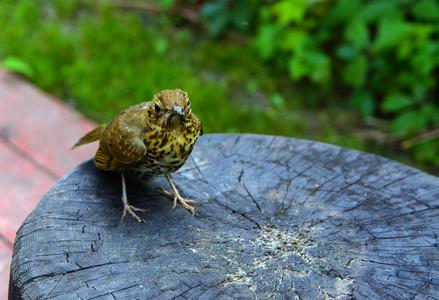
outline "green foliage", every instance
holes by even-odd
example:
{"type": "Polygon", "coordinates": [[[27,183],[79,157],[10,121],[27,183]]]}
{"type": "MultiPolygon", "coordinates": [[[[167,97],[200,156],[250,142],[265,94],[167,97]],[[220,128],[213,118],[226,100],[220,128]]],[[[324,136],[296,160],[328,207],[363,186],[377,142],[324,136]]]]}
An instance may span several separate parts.
{"type": "MultiPolygon", "coordinates": [[[[364,116],[378,115],[391,119],[391,131],[402,138],[417,135],[439,124],[439,103],[437,98],[439,61],[439,45],[436,40],[439,35],[439,3],[434,0],[397,0],[391,1],[373,0],[369,1],[351,0],[325,1],[282,0],[262,8],[260,14],[260,25],[257,29],[255,44],[262,58],[289,75],[292,80],[315,86],[335,96],[342,85],[350,89],[350,105],[355,108],[364,116]]],[[[439,150],[436,143],[426,143],[422,151],[429,148],[433,155],[414,155],[420,159],[435,157],[439,150]]]]}
{"type": "Polygon", "coordinates": [[[29,78],[33,78],[34,74],[34,70],[32,68],[28,63],[17,57],[11,56],[7,56],[9,57],[4,58],[2,62],[1,61],[1,66],[6,70],[21,74],[26,76],[29,78]]]}
{"type": "Polygon", "coordinates": [[[100,123],[106,122],[123,109],[142,101],[149,101],[156,92],[170,88],[179,88],[189,93],[194,111],[201,120],[206,133],[221,132],[249,132],[288,135],[303,133],[303,118],[289,112],[283,114],[280,122],[278,114],[283,106],[283,96],[275,95],[261,106],[246,99],[252,99],[247,93],[260,94],[262,85],[274,86],[259,63],[255,64],[256,56],[249,48],[231,47],[227,50],[206,40],[198,41],[186,28],[176,29],[169,20],[162,16],[147,16],[136,13],[122,13],[113,7],[92,1],[67,0],[43,1],[23,0],[6,0],[0,2],[0,61],[22,73],[33,71],[32,79],[38,86],[70,103],[87,116],[100,123]],[[233,70],[225,68],[230,61],[234,64],[233,70]],[[21,58],[14,61],[11,66],[11,57],[21,58]]]}
{"type": "MultiPolygon", "coordinates": [[[[248,5],[245,16],[240,10],[228,10],[233,1],[223,0],[207,2],[201,10],[207,12],[205,20],[212,36],[219,36],[233,27],[239,29],[238,23],[243,20],[254,20],[245,30],[251,29],[255,34],[253,45],[263,60],[280,74],[285,74],[293,81],[324,92],[326,96],[316,93],[317,100],[311,101],[321,106],[327,104],[335,98],[340,102],[346,101],[364,117],[377,116],[391,120],[390,131],[401,139],[411,138],[439,125],[439,103],[437,99],[439,62],[439,2],[435,0],[327,0],[319,1],[297,0],[282,0],[263,3],[251,1],[253,5],[248,5]]],[[[434,157],[439,151],[436,144],[426,142],[422,152],[429,148],[434,157]]],[[[414,157],[432,157],[427,155],[418,155],[414,157]]],[[[416,152],[418,147],[414,147],[412,151],[416,152]]]]}
{"type": "Polygon", "coordinates": [[[230,1],[159,0],[165,13],[118,10],[113,1],[65,0],[2,0],[0,5],[0,62],[4,68],[26,75],[40,87],[74,105],[86,115],[99,122],[104,122],[129,105],[150,99],[155,92],[168,88],[180,88],[189,92],[195,111],[202,121],[206,132],[253,132],[310,138],[366,151],[364,142],[342,126],[349,113],[343,110],[348,106],[355,108],[363,117],[373,116],[390,120],[389,130],[411,150],[417,162],[439,165],[439,142],[434,138],[439,121],[438,88],[439,45],[436,40],[439,35],[439,6],[437,0],[324,0],[320,1],[296,0],[263,1],[259,0],[230,1]],[[191,9],[199,12],[199,21],[205,22],[209,35],[223,39],[212,40],[179,24],[178,29],[174,26],[178,14],[168,18],[177,9],[191,9]]]}
{"type": "MultiPolygon", "coordinates": [[[[121,14],[111,7],[92,3],[60,0],[35,2],[31,0],[3,1],[0,5],[0,11],[12,13],[0,13],[0,59],[6,67],[30,75],[29,70],[34,70],[33,81],[44,89],[72,103],[89,117],[99,122],[105,122],[126,107],[142,101],[149,101],[156,92],[168,88],[180,88],[192,95],[195,111],[202,111],[201,117],[207,131],[225,131],[221,123],[214,120],[218,109],[223,112],[228,103],[222,100],[227,99],[225,86],[198,73],[191,58],[198,55],[186,46],[193,43],[187,30],[157,33],[157,26],[144,26],[140,14],[121,14]],[[174,47],[180,51],[171,51],[174,47]],[[23,59],[11,59],[15,56],[23,59]]],[[[160,20],[162,26],[167,20],[160,20]]]]}
{"type": "Polygon", "coordinates": [[[212,1],[212,0],[206,2],[202,7],[200,14],[201,19],[207,21],[210,36],[217,37],[228,28],[235,28],[244,32],[248,32],[249,25],[254,17],[259,0],[243,0],[239,1],[229,0],[220,0],[212,1]]]}

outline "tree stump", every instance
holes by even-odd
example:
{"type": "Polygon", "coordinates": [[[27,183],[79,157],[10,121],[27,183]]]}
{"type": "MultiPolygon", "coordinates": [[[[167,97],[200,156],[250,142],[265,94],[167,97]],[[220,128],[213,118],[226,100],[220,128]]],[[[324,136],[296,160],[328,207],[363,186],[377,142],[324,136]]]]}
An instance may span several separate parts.
{"type": "Polygon", "coordinates": [[[121,182],[120,174],[98,170],[90,160],[79,166],[57,183],[28,217],[17,233],[11,269],[10,298],[43,299],[215,299],[264,299],[268,298],[299,299],[322,299],[339,297],[345,299],[439,299],[439,178],[381,157],[335,146],[304,140],[270,136],[240,134],[236,135],[206,135],[201,137],[186,165],[171,177],[184,197],[199,201],[194,217],[180,205],[172,212],[172,201],[157,191],[159,187],[169,188],[164,175],[141,182],[134,178],[127,181],[128,198],[134,205],[151,211],[139,214],[148,224],[139,223],[129,215],[122,223],[121,182]]]}

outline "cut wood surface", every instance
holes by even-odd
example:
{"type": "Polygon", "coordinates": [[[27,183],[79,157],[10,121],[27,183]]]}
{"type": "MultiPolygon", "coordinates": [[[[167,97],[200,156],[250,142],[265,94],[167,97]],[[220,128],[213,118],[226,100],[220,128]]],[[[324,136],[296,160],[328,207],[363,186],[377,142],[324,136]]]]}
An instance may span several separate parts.
{"type": "Polygon", "coordinates": [[[237,135],[206,135],[201,137],[186,165],[171,177],[183,196],[199,201],[194,217],[180,205],[172,212],[172,202],[156,189],[160,187],[168,189],[168,183],[163,175],[141,182],[134,178],[128,180],[128,197],[134,205],[151,211],[139,214],[148,224],[139,223],[130,216],[120,223],[122,211],[120,174],[98,170],[91,160],[79,166],[57,183],[24,222],[16,237],[11,270],[10,298],[43,299],[195,299],[233,298],[246,299],[321,299],[338,297],[345,299],[439,299],[439,178],[384,158],[344,148],[310,141],[280,137],[241,134],[237,135]]]}

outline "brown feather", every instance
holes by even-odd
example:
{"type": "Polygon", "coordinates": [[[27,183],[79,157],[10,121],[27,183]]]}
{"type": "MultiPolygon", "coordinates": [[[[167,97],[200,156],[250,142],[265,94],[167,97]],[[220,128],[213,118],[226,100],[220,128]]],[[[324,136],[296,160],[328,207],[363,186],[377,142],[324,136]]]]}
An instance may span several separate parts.
{"type": "Polygon", "coordinates": [[[104,132],[106,124],[102,124],[85,135],[81,138],[80,138],[78,142],[73,145],[70,150],[72,150],[75,148],[84,144],[90,143],[99,140],[101,137],[103,132],[104,132]]]}

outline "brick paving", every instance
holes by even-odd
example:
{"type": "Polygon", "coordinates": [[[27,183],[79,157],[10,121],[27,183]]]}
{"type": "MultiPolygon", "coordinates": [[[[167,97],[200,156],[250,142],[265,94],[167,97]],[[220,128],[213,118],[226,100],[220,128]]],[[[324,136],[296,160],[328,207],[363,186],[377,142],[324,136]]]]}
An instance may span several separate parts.
{"type": "Polygon", "coordinates": [[[27,216],[56,182],[79,164],[93,156],[96,149],[96,144],[86,145],[71,152],[70,147],[84,134],[94,128],[95,124],[80,115],[57,99],[39,90],[23,78],[0,69],[0,299],[7,299],[10,265],[14,240],[18,229],[27,216]]]}

